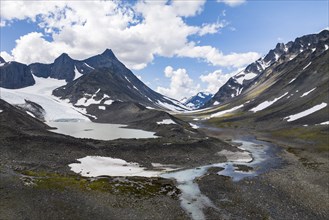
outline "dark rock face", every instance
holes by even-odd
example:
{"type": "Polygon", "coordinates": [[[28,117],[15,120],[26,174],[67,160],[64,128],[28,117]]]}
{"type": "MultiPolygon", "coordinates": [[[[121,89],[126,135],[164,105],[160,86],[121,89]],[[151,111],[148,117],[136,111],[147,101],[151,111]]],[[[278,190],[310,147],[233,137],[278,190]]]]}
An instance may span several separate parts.
{"type": "Polygon", "coordinates": [[[51,73],[51,69],[52,65],[50,64],[34,63],[32,64],[30,64],[29,67],[31,71],[31,73],[38,77],[48,78],[49,77],[51,73]]]}
{"type": "Polygon", "coordinates": [[[74,60],[69,57],[68,54],[64,53],[57,58],[56,58],[52,66],[51,71],[50,77],[53,78],[60,79],[64,79],[69,82],[74,80],[74,60]]]}
{"type": "Polygon", "coordinates": [[[6,63],[6,62],[0,55],[0,65],[2,63],[6,63]]]}
{"type": "Polygon", "coordinates": [[[27,65],[16,62],[8,62],[1,66],[0,67],[0,87],[11,89],[16,89],[25,87],[30,86],[35,84],[35,81],[27,65]]]}
{"type": "Polygon", "coordinates": [[[304,36],[296,39],[285,44],[279,42],[274,49],[270,50],[268,54],[264,57],[259,59],[253,63],[247,66],[245,70],[241,72],[229,79],[227,83],[222,86],[210,101],[206,103],[203,107],[207,107],[212,106],[215,102],[220,103],[227,103],[231,99],[239,95],[250,88],[254,84],[258,83],[265,70],[272,68],[276,64],[284,62],[288,62],[301,54],[305,53],[306,51],[310,52],[317,51],[324,51],[329,44],[329,30],[325,30],[317,34],[313,34],[304,36]],[[253,77],[251,79],[250,75],[251,73],[253,77]]]}

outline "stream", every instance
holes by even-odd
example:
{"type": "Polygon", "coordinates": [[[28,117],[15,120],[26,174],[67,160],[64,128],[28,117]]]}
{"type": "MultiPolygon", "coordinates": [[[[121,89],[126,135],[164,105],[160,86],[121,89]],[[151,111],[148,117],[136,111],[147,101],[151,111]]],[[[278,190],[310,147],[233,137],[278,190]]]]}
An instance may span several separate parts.
{"type": "Polygon", "coordinates": [[[207,165],[194,168],[166,173],[161,175],[161,177],[173,179],[177,182],[177,186],[181,191],[180,200],[182,208],[186,211],[193,220],[201,220],[206,219],[203,210],[208,207],[214,208],[216,210],[220,211],[218,207],[215,206],[209,198],[202,194],[196,180],[206,174],[209,168],[218,168],[223,170],[216,172],[220,175],[231,177],[233,181],[239,181],[245,178],[250,178],[258,175],[275,166],[278,164],[278,157],[275,155],[279,148],[270,143],[257,140],[253,137],[245,137],[231,141],[235,144],[239,144],[238,148],[245,152],[232,152],[224,150],[219,153],[226,156],[228,161],[226,162],[207,165]],[[239,165],[248,168],[246,172],[239,169],[239,165]]]}

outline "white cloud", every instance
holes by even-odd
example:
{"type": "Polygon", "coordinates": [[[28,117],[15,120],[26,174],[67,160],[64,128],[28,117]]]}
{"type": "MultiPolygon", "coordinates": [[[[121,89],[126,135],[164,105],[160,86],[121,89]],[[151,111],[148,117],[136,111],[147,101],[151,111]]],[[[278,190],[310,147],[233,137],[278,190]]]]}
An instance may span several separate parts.
{"type": "Polygon", "coordinates": [[[192,41],[189,45],[178,51],[177,52],[178,56],[185,57],[196,58],[200,58],[213,65],[218,66],[232,66],[238,68],[244,66],[253,62],[259,58],[260,54],[254,52],[240,53],[233,53],[225,55],[217,49],[210,46],[198,46],[193,42],[192,41]]]}
{"type": "Polygon", "coordinates": [[[238,69],[238,70],[231,73],[224,74],[222,71],[223,70],[217,70],[213,72],[206,75],[201,75],[200,77],[201,81],[208,84],[206,89],[203,91],[211,92],[209,93],[215,94],[219,89],[221,87],[229,80],[229,78],[235,75],[239,72],[243,70],[243,68],[238,69]]]}
{"type": "Polygon", "coordinates": [[[174,70],[171,66],[167,66],[164,71],[166,77],[170,78],[171,82],[169,88],[159,87],[157,87],[157,92],[158,92],[167,96],[180,100],[185,97],[189,97],[195,95],[200,89],[200,84],[196,85],[192,79],[189,76],[186,70],[187,69],[182,69],[180,68],[176,70],[174,70]]]}
{"type": "Polygon", "coordinates": [[[221,2],[226,4],[232,7],[234,7],[242,4],[246,2],[246,0],[217,0],[217,2],[221,2]]]}
{"type": "Polygon", "coordinates": [[[0,54],[0,55],[6,62],[11,61],[15,60],[14,59],[12,56],[5,51],[1,51],[0,54]]]}
{"type": "Polygon", "coordinates": [[[203,36],[207,34],[211,34],[218,33],[219,30],[226,26],[226,25],[223,21],[222,23],[216,22],[218,23],[207,24],[203,24],[202,26],[198,32],[199,36],[203,36]]]}
{"type": "Polygon", "coordinates": [[[255,53],[231,54],[225,55],[217,49],[211,46],[199,46],[189,40],[189,36],[196,35],[202,36],[216,33],[226,25],[220,21],[199,26],[188,25],[185,21],[184,17],[198,16],[202,12],[205,1],[194,1],[145,1],[138,2],[134,5],[128,5],[120,1],[49,1],[40,3],[39,1],[6,1],[2,2],[1,12],[2,26],[16,19],[29,19],[35,22],[46,31],[48,42],[43,34],[34,32],[21,36],[16,42],[16,46],[12,51],[15,60],[25,63],[38,62],[51,62],[63,52],[68,53],[72,58],[83,59],[102,52],[107,48],[111,48],[119,59],[128,67],[136,70],[145,68],[148,64],[152,62],[155,56],[171,57],[176,56],[199,58],[213,65],[237,67],[253,61],[259,56],[255,53]]]}
{"type": "Polygon", "coordinates": [[[178,0],[173,0],[173,2],[172,4],[178,16],[182,16],[187,17],[196,15],[201,13],[203,9],[203,5],[205,4],[206,0],[196,0],[198,1],[192,0],[184,0],[186,1],[178,0]]]}

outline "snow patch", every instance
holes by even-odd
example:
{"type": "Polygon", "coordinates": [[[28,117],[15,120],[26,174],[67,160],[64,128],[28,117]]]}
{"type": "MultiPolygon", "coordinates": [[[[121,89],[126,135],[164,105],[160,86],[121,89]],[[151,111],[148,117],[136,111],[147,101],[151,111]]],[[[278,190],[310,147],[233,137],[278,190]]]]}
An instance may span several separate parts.
{"type": "Polygon", "coordinates": [[[306,65],[303,69],[304,70],[311,65],[312,62],[310,62],[310,63],[306,65]]]}
{"type": "Polygon", "coordinates": [[[296,77],[297,78],[293,78],[288,84],[290,84],[298,78],[296,77]]]}
{"type": "Polygon", "coordinates": [[[103,102],[105,103],[103,104],[107,105],[111,105],[114,101],[115,100],[107,100],[103,102]]]}
{"type": "Polygon", "coordinates": [[[73,163],[68,165],[72,171],[86,177],[95,177],[104,175],[109,176],[129,176],[150,177],[156,177],[165,172],[160,170],[154,171],[150,170],[146,170],[146,168],[142,167],[137,163],[130,162],[120,159],[108,157],[94,156],[87,156],[77,160],[81,163],[73,163]]]}
{"type": "Polygon", "coordinates": [[[26,111],[27,114],[34,118],[36,118],[34,114],[28,111],[26,111]]]}
{"type": "Polygon", "coordinates": [[[77,119],[86,121],[90,121],[89,118],[83,115],[79,111],[79,109],[64,101],[52,95],[52,91],[57,88],[66,84],[65,80],[60,80],[49,78],[46,79],[44,78],[34,76],[35,84],[31,86],[19,89],[9,89],[1,88],[1,99],[2,99],[13,105],[25,104],[25,100],[30,100],[28,101],[34,102],[40,105],[45,111],[44,117],[46,121],[55,121],[61,119],[77,119]]]}
{"type": "Polygon", "coordinates": [[[102,110],[106,110],[106,107],[104,106],[98,106],[98,109],[102,110]]]}
{"type": "Polygon", "coordinates": [[[262,110],[267,108],[282,98],[288,94],[288,92],[286,92],[286,93],[279,97],[274,99],[275,100],[270,101],[266,101],[251,109],[249,110],[251,111],[255,112],[254,113],[262,110]]]}
{"type": "Polygon", "coordinates": [[[76,67],[75,65],[74,69],[75,77],[74,75],[74,80],[75,80],[81,77],[83,74],[80,73],[76,67]]]}
{"type": "Polygon", "coordinates": [[[189,123],[192,128],[194,129],[198,129],[200,127],[198,125],[191,123],[189,123]]]}
{"type": "Polygon", "coordinates": [[[257,73],[253,73],[253,72],[248,73],[242,72],[244,73],[240,73],[234,77],[237,82],[241,85],[242,85],[244,80],[250,80],[254,78],[258,75],[257,73]]]}
{"type": "Polygon", "coordinates": [[[302,97],[306,96],[310,93],[316,89],[316,87],[307,92],[303,93],[300,97],[302,97]]]}
{"type": "Polygon", "coordinates": [[[161,121],[156,123],[159,124],[177,124],[171,119],[164,119],[161,121]]]}
{"type": "Polygon", "coordinates": [[[218,112],[211,115],[210,114],[210,118],[214,117],[218,117],[223,115],[234,111],[243,107],[244,106],[243,104],[238,106],[237,106],[230,109],[218,112]]]}
{"type": "Polygon", "coordinates": [[[286,118],[288,122],[294,121],[298,119],[306,116],[311,114],[324,108],[327,106],[327,103],[323,103],[325,102],[322,103],[317,105],[312,107],[312,108],[306,110],[296,114],[292,115],[289,116],[284,118],[285,120],[286,118]]]}
{"type": "Polygon", "coordinates": [[[86,63],[84,63],[86,66],[92,69],[96,69],[95,68],[91,66],[86,63]]]}
{"type": "Polygon", "coordinates": [[[216,101],[212,104],[215,105],[219,105],[221,103],[217,101],[216,101]]]}

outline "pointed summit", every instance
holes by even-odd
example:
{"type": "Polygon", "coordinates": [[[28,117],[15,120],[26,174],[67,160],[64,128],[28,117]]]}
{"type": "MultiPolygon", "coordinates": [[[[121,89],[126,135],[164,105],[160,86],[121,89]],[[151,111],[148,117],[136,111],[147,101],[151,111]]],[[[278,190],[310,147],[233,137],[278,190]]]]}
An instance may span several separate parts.
{"type": "Polygon", "coordinates": [[[107,49],[100,55],[105,56],[111,58],[115,58],[116,60],[116,57],[111,49],[107,49]]]}
{"type": "Polygon", "coordinates": [[[55,59],[54,63],[59,63],[57,62],[61,63],[65,63],[74,60],[66,53],[62,53],[59,57],[55,59]]]}

